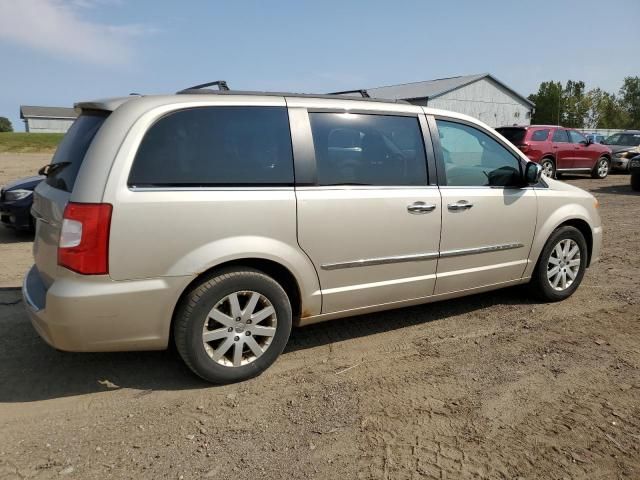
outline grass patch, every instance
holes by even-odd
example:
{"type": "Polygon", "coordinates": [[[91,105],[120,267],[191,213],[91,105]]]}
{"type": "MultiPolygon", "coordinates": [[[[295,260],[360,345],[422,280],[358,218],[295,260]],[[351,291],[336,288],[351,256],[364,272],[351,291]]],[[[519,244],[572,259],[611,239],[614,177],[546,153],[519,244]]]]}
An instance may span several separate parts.
{"type": "Polygon", "coordinates": [[[64,135],[63,133],[46,133],[2,132],[0,135],[0,153],[8,152],[11,153],[49,153],[54,152],[64,135]]]}

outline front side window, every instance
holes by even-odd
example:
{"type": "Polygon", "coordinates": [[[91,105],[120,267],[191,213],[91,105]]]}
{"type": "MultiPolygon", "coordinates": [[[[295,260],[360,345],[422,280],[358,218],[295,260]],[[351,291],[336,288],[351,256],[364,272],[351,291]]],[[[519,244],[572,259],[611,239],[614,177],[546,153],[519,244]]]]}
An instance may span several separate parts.
{"type": "Polygon", "coordinates": [[[421,130],[417,118],[397,116],[364,114],[312,112],[309,116],[312,130],[317,170],[317,185],[333,185],[418,186],[427,184],[426,160],[421,130]]]}
{"type": "Polygon", "coordinates": [[[533,141],[546,141],[548,137],[549,133],[549,129],[541,129],[543,130],[538,130],[534,131],[531,137],[532,142],[533,141]]]}
{"type": "Polygon", "coordinates": [[[292,185],[294,180],[291,142],[287,110],[280,107],[199,107],[172,112],[158,120],[146,133],[137,152],[129,177],[129,186],[179,186],[270,185],[292,185]]]}
{"type": "Polygon", "coordinates": [[[445,167],[446,179],[446,186],[508,186],[520,183],[521,173],[519,159],[501,144],[487,134],[473,127],[459,123],[441,120],[436,120],[445,167]]]}
{"type": "Polygon", "coordinates": [[[569,141],[568,136],[566,130],[561,129],[557,129],[554,133],[552,140],[553,142],[564,143],[568,143],[569,141]]]}
{"type": "Polygon", "coordinates": [[[568,132],[571,143],[575,143],[575,144],[579,143],[584,142],[586,143],[586,139],[583,135],[578,132],[573,130],[569,130],[568,132]]]}

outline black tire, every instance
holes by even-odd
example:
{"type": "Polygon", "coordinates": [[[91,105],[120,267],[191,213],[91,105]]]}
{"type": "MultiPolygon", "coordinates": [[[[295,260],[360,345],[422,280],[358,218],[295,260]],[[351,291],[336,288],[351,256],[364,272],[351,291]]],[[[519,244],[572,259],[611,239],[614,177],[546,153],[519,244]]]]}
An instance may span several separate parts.
{"type": "Polygon", "coordinates": [[[630,178],[630,183],[632,190],[636,191],[640,191],[640,172],[636,172],[638,173],[631,173],[630,178]]]}
{"type": "MultiPolygon", "coordinates": [[[[283,351],[288,341],[292,326],[292,311],[289,298],[284,289],[272,278],[260,271],[248,268],[221,270],[191,289],[185,296],[176,310],[173,329],[176,348],[184,361],[193,372],[205,380],[218,384],[238,382],[257,376],[269,367],[283,351]],[[208,315],[217,304],[235,292],[246,291],[256,292],[268,300],[275,311],[277,321],[271,342],[261,355],[248,363],[240,366],[225,366],[215,361],[206,350],[203,341],[203,331],[206,322],[212,322],[208,315]]],[[[228,351],[233,352],[239,347],[232,343],[228,351]]],[[[243,341],[243,330],[234,339],[243,341]]],[[[221,339],[220,343],[232,340],[221,339]]]]}
{"type": "Polygon", "coordinates": [[[555,230],[548,239],[541,253],[539,258],[531,280],[530,286],[534,294],[543,301],[554,302],[564,300],[573,294],[580,284],[583,278],[587,266],[588,252],[587,244],[583,235],[577,228],[570,226],[563,226],[555,230]],[[571,284],[565,290],[556,290],[552,285],[547,275],[550,258],[556,246],[562,241],[567,239],[572,240],[579,246],[580,262],[579,269],[575,278],[571,284]]]}
{"type": "Polygon", "coordinates": [[[591,177],[597,179],[603,179],[607,177],[610,171],[610,160],[606,157],[600,157],[594,166],[591,173],[591,177]],[[600,167],[606,163],[606,169],[600,167]]]}
{"type": "Polygon", "coordinates": [[[557,173],[555,161],[551,158],[547,157],[540,160],[540,165],[542,166],[544,175],[550,178],[556,178],[557,173]]]}

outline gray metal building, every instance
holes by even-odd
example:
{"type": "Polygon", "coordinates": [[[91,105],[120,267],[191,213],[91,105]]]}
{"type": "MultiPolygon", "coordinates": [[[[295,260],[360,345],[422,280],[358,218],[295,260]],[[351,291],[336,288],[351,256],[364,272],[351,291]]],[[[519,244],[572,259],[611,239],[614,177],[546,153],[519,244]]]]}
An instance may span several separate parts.
{"type": "Polygon", "coordinates": [[[20,118],[25,122],[25,131],[35,133],[65,133],[76,118],[77,114],[73,108],[55,107],[31,106],[24,105],[20,107],[20,118]]]}
{"type": "Polygon", "coordinates": [[[365,89],[372,98],[402,99],[414,104],[458,112],[474,117],[493,127],[517,124],[528,125],[535,107],[532,102],[488,73],[474,75],[462,76],[365,89]]]}

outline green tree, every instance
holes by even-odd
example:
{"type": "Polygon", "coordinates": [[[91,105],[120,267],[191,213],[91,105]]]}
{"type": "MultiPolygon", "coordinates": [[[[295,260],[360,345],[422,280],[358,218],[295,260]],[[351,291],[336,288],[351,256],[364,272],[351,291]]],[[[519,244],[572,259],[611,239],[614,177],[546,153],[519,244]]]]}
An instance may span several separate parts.
{"type": "Polygon", "coordinates": [[[0,117],[0,132],[13,132],[13,128],[11,123],[9,119],[5,117],[0,117]]]}
{"type": "Polygon", "coordinates": [[[614,94],[604,91],[598,87],[586,93],[589,98],[590,106],[585,126],[591,128],[625,128],[629,122],[629,118],[622,106],[620,101],[614,94]]]}
{"type": "Polygon", "coordinates": [[[562,125],[571,128],[583,128],[590,108],[590,99],[585,93],[585,85],[583,81],[578,81],[568,80],[562,94],[561,108],[562,107],[560,118],[562,125]]]}
{"type": "Polygon", "coordinates": [[[533,124],[559,124],[561,120],[562,106],[562,96],[563,90],[561,82],[548,81],[541,83],[537,93],[533,94],[528,97],[536,106],[531,120],[533,124]]]}
{"type": "Polygon", "coordinates": [[[625,77],[622,88],[621,88],[619,93],[621,106],[628,116],[626,127],[629,128],[640,128],[640,77],[636,76],[637,77],[625,77]]]}

